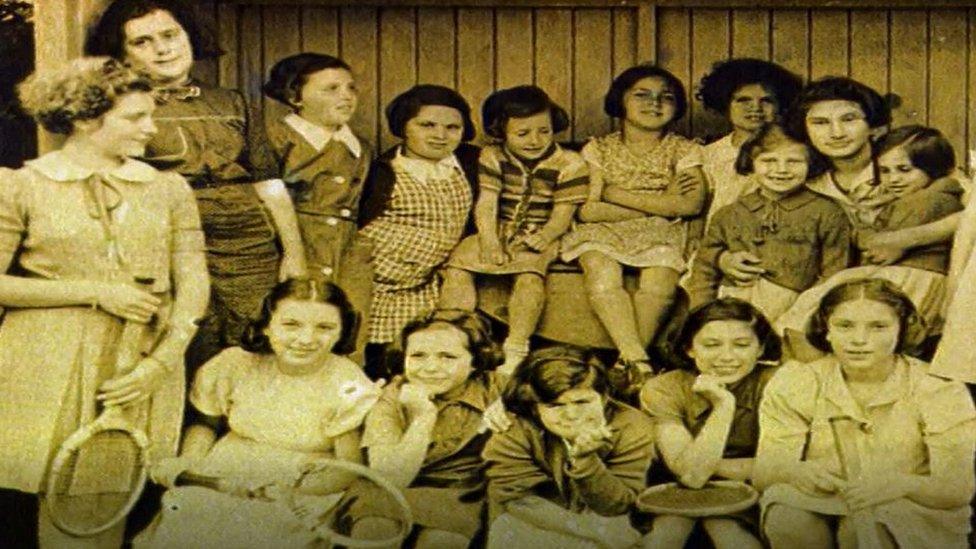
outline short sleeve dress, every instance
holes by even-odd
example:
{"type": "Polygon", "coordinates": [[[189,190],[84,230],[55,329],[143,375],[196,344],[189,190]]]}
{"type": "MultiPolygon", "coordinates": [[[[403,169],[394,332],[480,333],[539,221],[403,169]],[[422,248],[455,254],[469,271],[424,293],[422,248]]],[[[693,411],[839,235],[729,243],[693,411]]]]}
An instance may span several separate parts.
{"type": "MultiPolygon", "coordinates": [[[[322,132],[321,128],[292,112],[267,128],[271,146],[280,167],[279,175],[285,182],[293,201],[309,274],[312,278],[334,282],[345,291],[352,305],[363,318],[368,318],[372,292],[372,273],[370,263],[370,251],[364,240],[356,239],[360,201],[371,156],[371,148],[346,125],[321,144],[314,132],[322,132]]],[[[367,330],[361,330],[357,342],[357,351],[362,351],[367,339],[367,330]]]]}
{"type": "MultiPolygon", "coordinates": [[[[154,280],[151,291],[162,299],[164,304],[148,332],[147,347],[165,323],[175,257],[181,254],[203,254],[203,241],[196,204],[188,184],[177,174],[164,173],[133,159],[110,173],[96,174],[76,164],[58,150],[31,161],[20,170],[0,170],[0,251],[15,256],[8,273],[34,279],[73,281],[118,281],[121,275],[116,260],[110,256],[104,220],[113,228],[120,256],[124,258],[130,275],[154,280]],[[104,195],[105,219],[95,197],[104,195]]],[[[59,445],[82,424],[92,420],[97,412],[95,397],[97,386],[114,375],[115,345],[123,325],[121,319],[88,305],[44,308],[6,308],[0,334],[0,486],[36,494],[41,489],[53,454],[59,445]]],[[[150,457],[154,460],[176,453],[184,399],[184,376],[181,368],[174,369],[154,395],[143,426],[151,440],[150,457]]]]}
{"type": "Polygon", "coordinates": [[[378,160],[392,170],[394,178],[391,194],[382,211],[368,222],[359,232],[372,249],[373,291],[369,323],[369,342],[374,343],[388,343],[395,340],[404,326],[416,317],[434,309],[439,293],[439,281],[436,270],[446,261],[464,233],[473,201],[474,192],[456,156],[452,155],[435,164],[410,158],[397,149],[390,160],[378,160]]]}
{"type": "MultiPolygon", "coordinates": [[[[381,392],[355,364],[343,357],[333,356],[323,368],[313,374],[293,376],[282,373],[275,364],[273,355],[254,354],[237,347],[224,350],[198,370],[189,400],[202,414],[226,418],[230,431],[217,441],[195,473],[232,480],[240,485],[255,487],[295,479],[301,465],[322,458],[334,458],[334,442],[337,437],[359,428],[381,392]]],[[[143,535],[143,545],[147,547],[300,547],[315,540],[311,530],[306,527],[279,502],[241,498],[206,488],[189,486],[169,490],[164,497],[164,514],[155,529],[143,535]]]]}
{"type": "Polygon", "coordinates": [[[554,144],[550,151],[531,166],[500,145],[489,146],[482,150],[479,162],[479,188],[485,191],[497,193],[499,197],[497,227],[497,235],[503,249],[510,259],[498,266],[481,259],[481,237],[477,235],[468,236],[455,249],[449,262],[450,267],[483,274],[497,275],[531,273],[545,276],[550,264],[559,256],[559,240],[554,241],[545,250],[535,251],[520,245],[525,238],[541,230],[549,220],[554,207],[561,204],[580,204],[585,201],[589,180],[588,166],[579,154],[554,144]]]}
{"type": "MultiPolygon", "coordinates": [[[[491,433],[482,428],[484,410],[498,398],[506,378],[492,372],[485,375],[474,375],[462,385],[434,399],[438,414],[431,436],[431,443],[417,476],[403,492],[411,508],[416,525],[454,532],[471,538],[481,529],[484,499],[484,464],[480,455],[491,433]]],[[[362,443],[363,448],[398,442],[410,425],[407,413],[398,401],[399,390],[407,380],[399,375],[386,386],[380,399],[370,412],[365,422],[362,443]]],[[[350,490],[358,496],[349,511],[349,517],[378,516],[397,519],[397,510],[388,508],[388,498],[373,497],[375,486],[369,485],[350,490]]]]}
{"type": "MultiPolygon", "coordinates": [[[[849,431],[848,445],[857,452],[863,474],[889,474],[893,472],[926,476],[933,460],[960,464],[958,474],[961,482],[973,481],[972,457],[976,447],[976,410],[964,384],[929,376],[929,365],[911,357],[897,356],[894,370],[864,409],[855,401],[846,385],[839,361],[832,355],[810,363],[785,364],[768,384],[760,408],[761,430],[754,472],[756,479],[782,469],[781,459],[823,463],[830,473],[844,478],[837,438],[842,431],[833,429],[834,421],[854,422],[859,428],[849,431]]],[[[908,498],[900,498],[869,508],[870,516],[888,530],[899,547],[926,548],[966,548],[972,510],[969,505],[946,509],[926,507],[908,498]]],[[[782,504],[826,515],[842,516],[850,513],[839,496],[817,497],[801,491],[789,482],[767,486],[760,501],[764,511],[774,504],[782,504]]]]}
{"type": "MultiPolygon", "coordinates": [[[[624,265],[641,268],[666,267],[682,273],[686,269],[689,249],[689,221],[681,218],[674,219],[651,215],[641,218],[611,222],[580,223],[562,240],[562,260],[570,261],[589,251],[597,251],[624,265]]],[[[702,165],[701,146],[693,141],[673,133],[666,134],[652,150],[638,156],[627,147],[619,131],[589,141],[583,151],[584,158],[603,172],[604,186],[653,195],[661,195],[676,192],[675,174],[683,170],[702,165]]]]}

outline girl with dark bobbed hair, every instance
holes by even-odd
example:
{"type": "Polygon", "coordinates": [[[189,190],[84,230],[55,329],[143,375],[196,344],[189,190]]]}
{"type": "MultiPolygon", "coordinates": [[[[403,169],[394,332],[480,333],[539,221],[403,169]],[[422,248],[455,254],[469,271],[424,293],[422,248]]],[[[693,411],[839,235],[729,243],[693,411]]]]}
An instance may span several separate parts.
{"type": "Polygon", "coordinates": [[[810,342],[828,354],[810,363],[791,362],[783,365],[766,386],[759,411],[761,428],[753,475],[755,486],[762,491],[762,529],[772,548],[881,547],[965,548],[970,527],[970,499],[976,486],[972,461],[976,445],[976,411],[966,385],[929,375],[929,364],[906,355],[919,341],[920,320],[910,299],[889,281],[875,279],[855,279],[835,287],[823,297],[807,331],[810,342]]]}
{"type": "MultiPolygon", "coordinates": [[[[334,281],[342,287],[358,310],[367,319],[371,299],[372,277],[368,247],[355,240],[360,199],[372,153],[370,145],[350,129],[349,122],[356,112],[358,92],[352,70],[343,60],[326,54],[303,52],[282,59],[275,63],[263,88],[264,94],[292,110],[282,118],[270,122],[267,133],[280,168],[280,175],[290,193],[302,240],[305,263],[311,278],[334,281]]],[[[364,329],[358,339],[354,360],[362,360],[367,335],[364,329]]]]}
{"type": "MultiPolygon", "coordinates": [[[[356,364],[343,355],[354,347],[358,317],[341,288],[329,282],[316,279],[290,279],[276,285],[263,300],[259,317],[250,323],[240,347],[226,349],[202,366],[196,374],[189,400],[192,407],[192,421],[184,435],[180,455],[155,466],[154,479],[167,488],[160,520],[142,535],[138,546],[166,548],[173,547],[269,546],[300,547],[317,538],[290,513],[282,511],[281,502],[247,497],[263,487],[294,482],[304,465],[323,458],[363,463],[360,447],[361,424],[381,393],[356,364]],[[213,479],[207,487],[181,485],[193,482],[193,476],[213,479]]],[[[340,492],[353,480],[341,472],[330,471],[330,477],[315,480],[340,492]]]]}
{"type": "MultiPolygon", "coordinates": [[[[963,210],[963,187],[950,175],[955,169],[955,157],[951,143],[937,129],[916,125],[910,125],[893,129],[880,139],[875,146],[880,178],[879,188],[885,201],[879,205],[879,212],[873,226],[860,229],[861,239],[869,238],[874,234],[914,228],[944,219],[963,210]]],[[[950,242],[946,241],[911,248],[892,261],[881,265],[865,264],[844,270],[814,289],[801,295],[788,313],[776,321],[780,329],[800,332],[826,292],[843,281],[858,278],[881,278],[891,281],[910,297],[925,322],[926,332],[931,335],[940,333],[942,328],[950,254],[950,242]]]]}
{"type": "Polygon", "coordinates": [[[519,367],[505,389],[504,402],[515,418],[510,428],[491,437],[482,455],[487,465],[489,513],[488,547],[494,549],[521,547],[637,547],[643,535],[631,525],[630,518],[637,495],[644,487],[646,473],[654,457],[653,424],[646,414],[609,398],[610,389],[603,365],[590,350],[567,346],[556,346],[532,352],[519,367]]]}
{"type": "Polygon", "coordinates": [[[701,167],[701,146],[673,131],[673,125],[686,112],[687,100],[683,84],[667,70],[651,65],[639,65],[625,70],[612,81],[604,100],[606,113],[620,120],[621,130],[592,139],[582,151],[592,174],[587,202],[579,210],[580,223],[563,239],[562,260],[580,259],[588,301],[620,353],[614,371],[621,393],[632,399],[645,378],[653,371],[646,348],[654,338],[675,301],[679,277],[686,269],[690,245],[699,235],[700,226],[689,220],[701,214],[707,190],[701,167]],[[639,288],[631,294],[624,286],[623,271],[626,267],[639,269],[639,288]]]}
{"type": "Polygon", "coordinates": [[[530,340],[542,315],[545,304],[545,279],[550,265],[558,256],[561,238],[569,228],[578,205],[584,200],[588,178],[586,165],[578,153],[564,149],[555,142],[555,134],[567,128],[570,121],[565,111],[551,100],[544,90],[535,86],[523,85],[494,92],[485,100],[482,110],[486,133],[501,142],[485,148],[480,155],[479,196],[473,211],[478,233],[464,239],[454,251],[444,273],[442,305],[473,310],[477,303],[476,276],[512,276],[513,282],[508,301],[509,331],[503,346],[506,357],[502,370],[509,375],[528,353],[530,340]]]}
{"type": "MultiPolygon", "coordinates": [[[[847,77],[826,77],[807,84],[785,117],[787,132],[811,145],[827,162],[826,172],[808,182],[809,189],[833,199],[844,208],[855,230],[857,252],[852,257],[855,266],[875,266],[895,263],[912,250],[949,241],[958,225],[960,214],[951,212],[931,218],[916,226],[886,227],[885,211],[894,197],[886,189],[879,165],[879,154],[876,139],[887,131],[891,118],[890,105],[896,98],[892,96],[883,96],[868,86],[847,77]]],[[[725,275],[743,285],[751,284],[764,274],[766,267],[758,256],[749,252],[722,253],[718,264],[725,275]]],[[[914,297],[929,293],[930,281],[925,281],[923,290],[905,288],[914,297]]],[[[809,312],[818,299],[803,300],[805,310],[809,312]]],[[[802,325],[804,318],[799,318],[792,326],[802,325]]],[[[856,276],[875,276],[866,272],[856,276]]],[[[910,216],[920,220],[925,216],[910,216]]]]}
{"type": "MultiPolygon", "coordinates": [[[[641,390],[641,406],[655,421],[655,444],[670,472],[677,481],[692,488],[699,488],[714,477],[747,482],[751,480],[759,430],[758,410],[764,387],[773,374],[781,353],[780,340],[763,314],[747,302],[732,298],[722,298],[706,304],[692,311],[678,332],[675,347],[681,360],[680,368],[650,379],[641,390]]],[[[713,515],[700,519],[704,528],[716,547],[761,547],[755,529],[755,513],[748,511],[731,515],[713,515]]],[[[656,516],[650,537],[653,547],[683,547],[696,521],[692,518],[669,515],[656,516]]]]}
{"type": "MultiPolygon", "coordinates": [[[[47,130],[66,136],[61,148],[30,161],[21,170],[0,170],[0,273],[0,300],[5,310],[0,336],[0,488],[41,495],[53,455],[70,434],[93,421],[103,406],[128,406],[140,420],[134,427],[150,434],[150,463],[171,455],[176,451],[182,417],[184,352],[206,307],[208,284],[199,217],[191,189],[180,175],[161,172],[131,157],[141,156],[156,131],[151,83],[115,59],[79,58],[64,66],[34,74],[17,88],[24,108],[47,130]],[[120,337],[126,323],[145,325],[146,336],[135,348],[125,348],[120,337]],[[126,354],[140,357],[129,373],[120,376],[115,361],[126,354]]],[[[39,532],[41,547],[120,546],[123,524],[84,539],[60,531],[45,510],[42,493],[39,532]]],[[[118,488],[119,476],[108,473],[86,488],[85,495],[95,498],[118,488]]],[[[87,455],[99,463],[118,462],[117,446],[110,445],[87,455]]],[[[6,531],[0,537],[16,543],[6,531]]]]}
{"type": "Polygon", "coordinates": [[[721,207],[728,205],[753,188],[748,179],[735,171],[735,162],[742,144],[764,125],[778,121],[780,116],[792,103],[804,85],[801,78],[779,65],[768,61],[750,58],[734,58],[715,64],[699,83],[696,94],[706,108],[725,117],[732,129],[729,134],[704,147],[704,170],[709,179],[711,197],[708,218],[721,207]]]}
{"type": "MultiPolygon", "coordinates": [[[[480,454],[490,435],[486,427],[496,425],[489,419],[491,404],[498,400],[506,378],[495,371],[503,357],[492,337],[489,321],[473,312],[454,309],[439,309],[408,323],[400,335],[395,354],[402,372],[385,387],[382,397],[367,417],[362,444],[367,450],[370,467],[383,474],[401,488],[414,513],[418,548],[466,548],[481,529],[484,503],[484,477],[480,454]]],[[[396,535],[399,516],[375,486],[362,482],[350,489],[347,518],[355,537],[386,538],[396,535]]]]}
{"type": "Polygon", "coordinates": [[[372,249],[373,293],[368,328],[370,345],[367,350],[367,368],[371,375],[390,375],[379,366],[384,347],[395,340],[409,321],[435,308],[439,294],[438,270],[469,228],[470,211],[477,191],[477,162],[479,148],[464,143],[475,136],[469,105],[456,91],[437,85],[417,85],[394,98],[385,108],[390,132],[403,141],[372,163],[363,194],[359,215],[360,235],[372,249]]]}
{"type": "Polygon", "coordinates": [[[115,56],[150,79],[158,106],[153,117],[159,130],[148,145],[145,160],[159,169],[178,173],[188,180],[196,196],[207,246],[207,258],[212,290],[210,308],[187,355],[190,372],[224,348],[239,344],[245,325],[257,314],[261,299],[282,278],[305,275],[301,242],[294,211],[265,136],[263,124],[251,123],[243,95],[235,90],[207,86],[189,77],[194,61],[214,54],[210,34],[203,29],[189,4],[180,0],[113,0],[90,30],[87,53],[115,56]]]}

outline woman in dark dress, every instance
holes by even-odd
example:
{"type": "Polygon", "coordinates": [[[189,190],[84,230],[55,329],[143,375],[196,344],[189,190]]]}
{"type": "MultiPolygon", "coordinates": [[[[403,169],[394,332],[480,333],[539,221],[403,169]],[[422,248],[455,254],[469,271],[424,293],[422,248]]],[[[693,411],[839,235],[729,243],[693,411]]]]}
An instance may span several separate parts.
{"type": "Polygon", "coordinates": [[[205,42],[203,34],[191,11],[181,2],[154,0],[117,0],[110,4],[91,31],[85,48],[88,54],[110,56],[123,60],[152,81],[158,106],[154,118],[159,131],[147,148],[145,159],[159,169],[172,170],[184,176],[195,191],[206,240],[208,265],[212,287],[211,304],[188,356],[188,366],[191,371],[226,347],[237,345],[247,321],[257,315],[261,300],[279,279],[305,274],[297,223],[284,185],[278,177],[277,165],[264,137],[261,124],[251,124],[244,98],[238,91],[205,86],[189,76],[194,60],[213,56],[220,51],[205,42]]]}

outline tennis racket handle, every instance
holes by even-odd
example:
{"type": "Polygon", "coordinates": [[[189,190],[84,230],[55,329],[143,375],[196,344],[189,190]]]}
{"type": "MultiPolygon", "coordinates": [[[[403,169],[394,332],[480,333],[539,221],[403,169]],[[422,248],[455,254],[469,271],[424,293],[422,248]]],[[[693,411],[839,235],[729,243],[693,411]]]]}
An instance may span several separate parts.
{"type": "Polygon", "coordinates": [[[142,347],[147,329],[147,325],[130,321],[126,321],[116,344],[117,348],[115,370],[117,376],[124,375],[130,372],[144,357],[142,347]]]}
{"type": "Polygon", "coordinates": [[[220,478],[213,476],[184,471],[177,476],[174,483],[175,486],[200,486],[220,491],[223,485],[220,478]]]}
{"type": "MultiPolygon", "coordinates": [[[[126,321],[117,342],[116,362],[115,367],[116,375],[124,375],[130,372],[144,357],[143,346],[149,325],[130,321],[126,321]]],[[[148,277],[136,277],[132,280],[138,288],[149,291],[156,280],[148,277]]]]}

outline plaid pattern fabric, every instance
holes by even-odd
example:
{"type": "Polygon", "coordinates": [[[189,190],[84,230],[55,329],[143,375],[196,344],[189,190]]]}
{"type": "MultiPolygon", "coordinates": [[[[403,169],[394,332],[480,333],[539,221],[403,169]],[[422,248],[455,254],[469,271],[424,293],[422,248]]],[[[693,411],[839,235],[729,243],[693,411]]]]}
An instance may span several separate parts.
{"type": "Polygon", "coordinates": [[[473,199],[470,186],[460,169],[444,172],[441,176],[419,177],[394,160],[396,184],[389,208],[360,232],[373,242],[374,293],[369,325],[370,341],[378,343],[393,341],[407,321],[432,309],[437,302],[438,288],[435,269],[444,263],[461,238],[473,199]]]}

